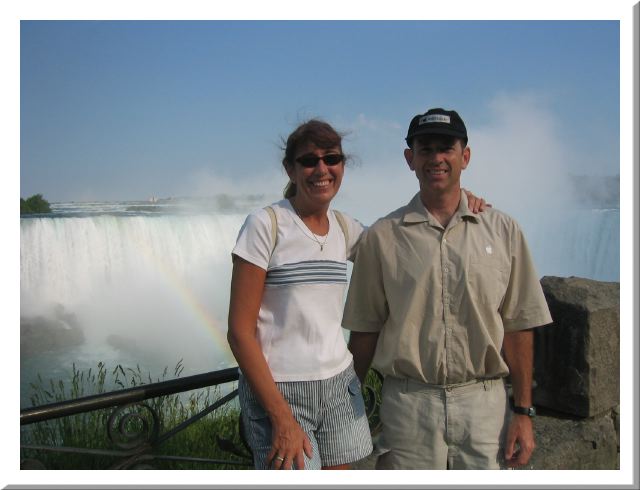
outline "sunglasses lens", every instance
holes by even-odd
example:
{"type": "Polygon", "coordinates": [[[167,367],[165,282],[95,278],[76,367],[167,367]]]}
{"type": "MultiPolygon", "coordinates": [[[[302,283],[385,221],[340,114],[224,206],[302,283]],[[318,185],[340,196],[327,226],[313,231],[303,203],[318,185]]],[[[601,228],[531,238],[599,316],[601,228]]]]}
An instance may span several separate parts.
{"type": "Polygon", "coordinates": [[[326,155],[323,157],[323,161],[324,161],[326,165],[332,166],[337,164],[341,162],[343,160],[343,156],[339,154],[329,154],[331,155],[326,155]]]}
{"type": "Polygon", "coordinates": [[[325,164],[329,166],[333,166],[338,164],[343,161],[344,157],[342,154],[330,154],[320,157],[313,155],[309,155],[300,157],[295,160],[304,167],[309,168],[313,168],[318,164],[319,160],[323,160],[325,164]]]}
{"type": "Polygon", "coordinates": [[[315,167],[320,159],[320,158],[313,156],[307,156],[305,157],[301,157],[297,159],[297,162],[301,164],[303,167],[310,168],[315,167]]]}

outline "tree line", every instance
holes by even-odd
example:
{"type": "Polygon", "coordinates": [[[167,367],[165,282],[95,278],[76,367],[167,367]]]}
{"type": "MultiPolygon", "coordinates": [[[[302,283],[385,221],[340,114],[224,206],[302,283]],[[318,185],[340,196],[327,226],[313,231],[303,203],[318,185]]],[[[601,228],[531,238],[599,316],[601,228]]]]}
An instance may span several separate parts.
{"type": "Polygon", "coordinates": [[[20,214],[29,214],[46,213],[50,213],[51,211],[50,205],[48,201],[43,198],[42,194],[36,194],[26,199],[22,198],[20,200],[20,214]]]}

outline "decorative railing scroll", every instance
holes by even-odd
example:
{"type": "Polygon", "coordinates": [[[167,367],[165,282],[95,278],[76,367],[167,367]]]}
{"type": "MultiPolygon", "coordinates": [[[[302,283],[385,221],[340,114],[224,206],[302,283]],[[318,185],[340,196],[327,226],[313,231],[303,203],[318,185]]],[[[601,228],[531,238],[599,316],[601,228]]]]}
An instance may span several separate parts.
{"type": "MultiPolygon", "coordinates": [[[[226,438],[212,434],[212,439],[228,458],[218,459],[161,454],[163,443],[237,397],[237,388],[231,391],[197,413],[172,428],[165,430],[161,427],[159,414],[149,401],[155,398],[238,381],[239,369],[235,367],[218,371],[138,386],[131,388],[23,409],[20,414],[20,422],[23,426],[97,410],[112,409],[106,421],[105,436],[110,442],[110,449],[94,448],[21,444],[22,450],[106,456],[116,460],[109,469],[153,469],[153,461],[173,461],[198,463],[211,466],[222,465],[243,468],[252,468],[251,453],[244,439],[242,417],[238,417],[237,429],[240,436],[241,446],[226,438]]],[[[376,433],[379,428],[378,407],[381,376],[373,370],[362,388],[372,433],[376,433]]],[[[33,458],[24,458],[21,463],[21,469],[46,469],[41,461],[33,458]]]]}

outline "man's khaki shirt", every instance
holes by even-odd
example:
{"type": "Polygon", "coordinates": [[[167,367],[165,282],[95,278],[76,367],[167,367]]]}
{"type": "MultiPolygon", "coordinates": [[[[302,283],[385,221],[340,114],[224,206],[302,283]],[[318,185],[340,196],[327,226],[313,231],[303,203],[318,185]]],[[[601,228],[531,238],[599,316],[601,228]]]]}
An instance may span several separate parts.
{"type": "Polygon", "coordinates": [[[463,383],[471,380],[506,376],[509,370],[501,355],[504,333],[548,324],[552,321],[528,247],[519,225],[507,215],[491,207],[476,215],[468,209],[466,194],[462,191],[460,206],[445,230],[427,210],[418,193],[408,204],[374,223],[360,241],[352,275],[343,318],[343,328],[363,332],[380,332],[373,363],[382,374],[403,378],[407,377],[431,384],[444,385],[463,383]]]}

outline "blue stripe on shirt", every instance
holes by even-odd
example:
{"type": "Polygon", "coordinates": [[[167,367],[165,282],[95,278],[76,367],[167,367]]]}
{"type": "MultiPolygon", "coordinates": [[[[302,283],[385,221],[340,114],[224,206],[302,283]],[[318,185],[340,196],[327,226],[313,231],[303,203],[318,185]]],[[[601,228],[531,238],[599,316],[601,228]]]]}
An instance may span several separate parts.
{"type": "Polygon", "coordinates": [[[268,270],[265,285],[312,284],[323,283],[327,284],[340,283],[345,284],[347,281],[346,273],[347,267],[346,263],[326,260],[315,260],[281,265],[268,270]]]}

